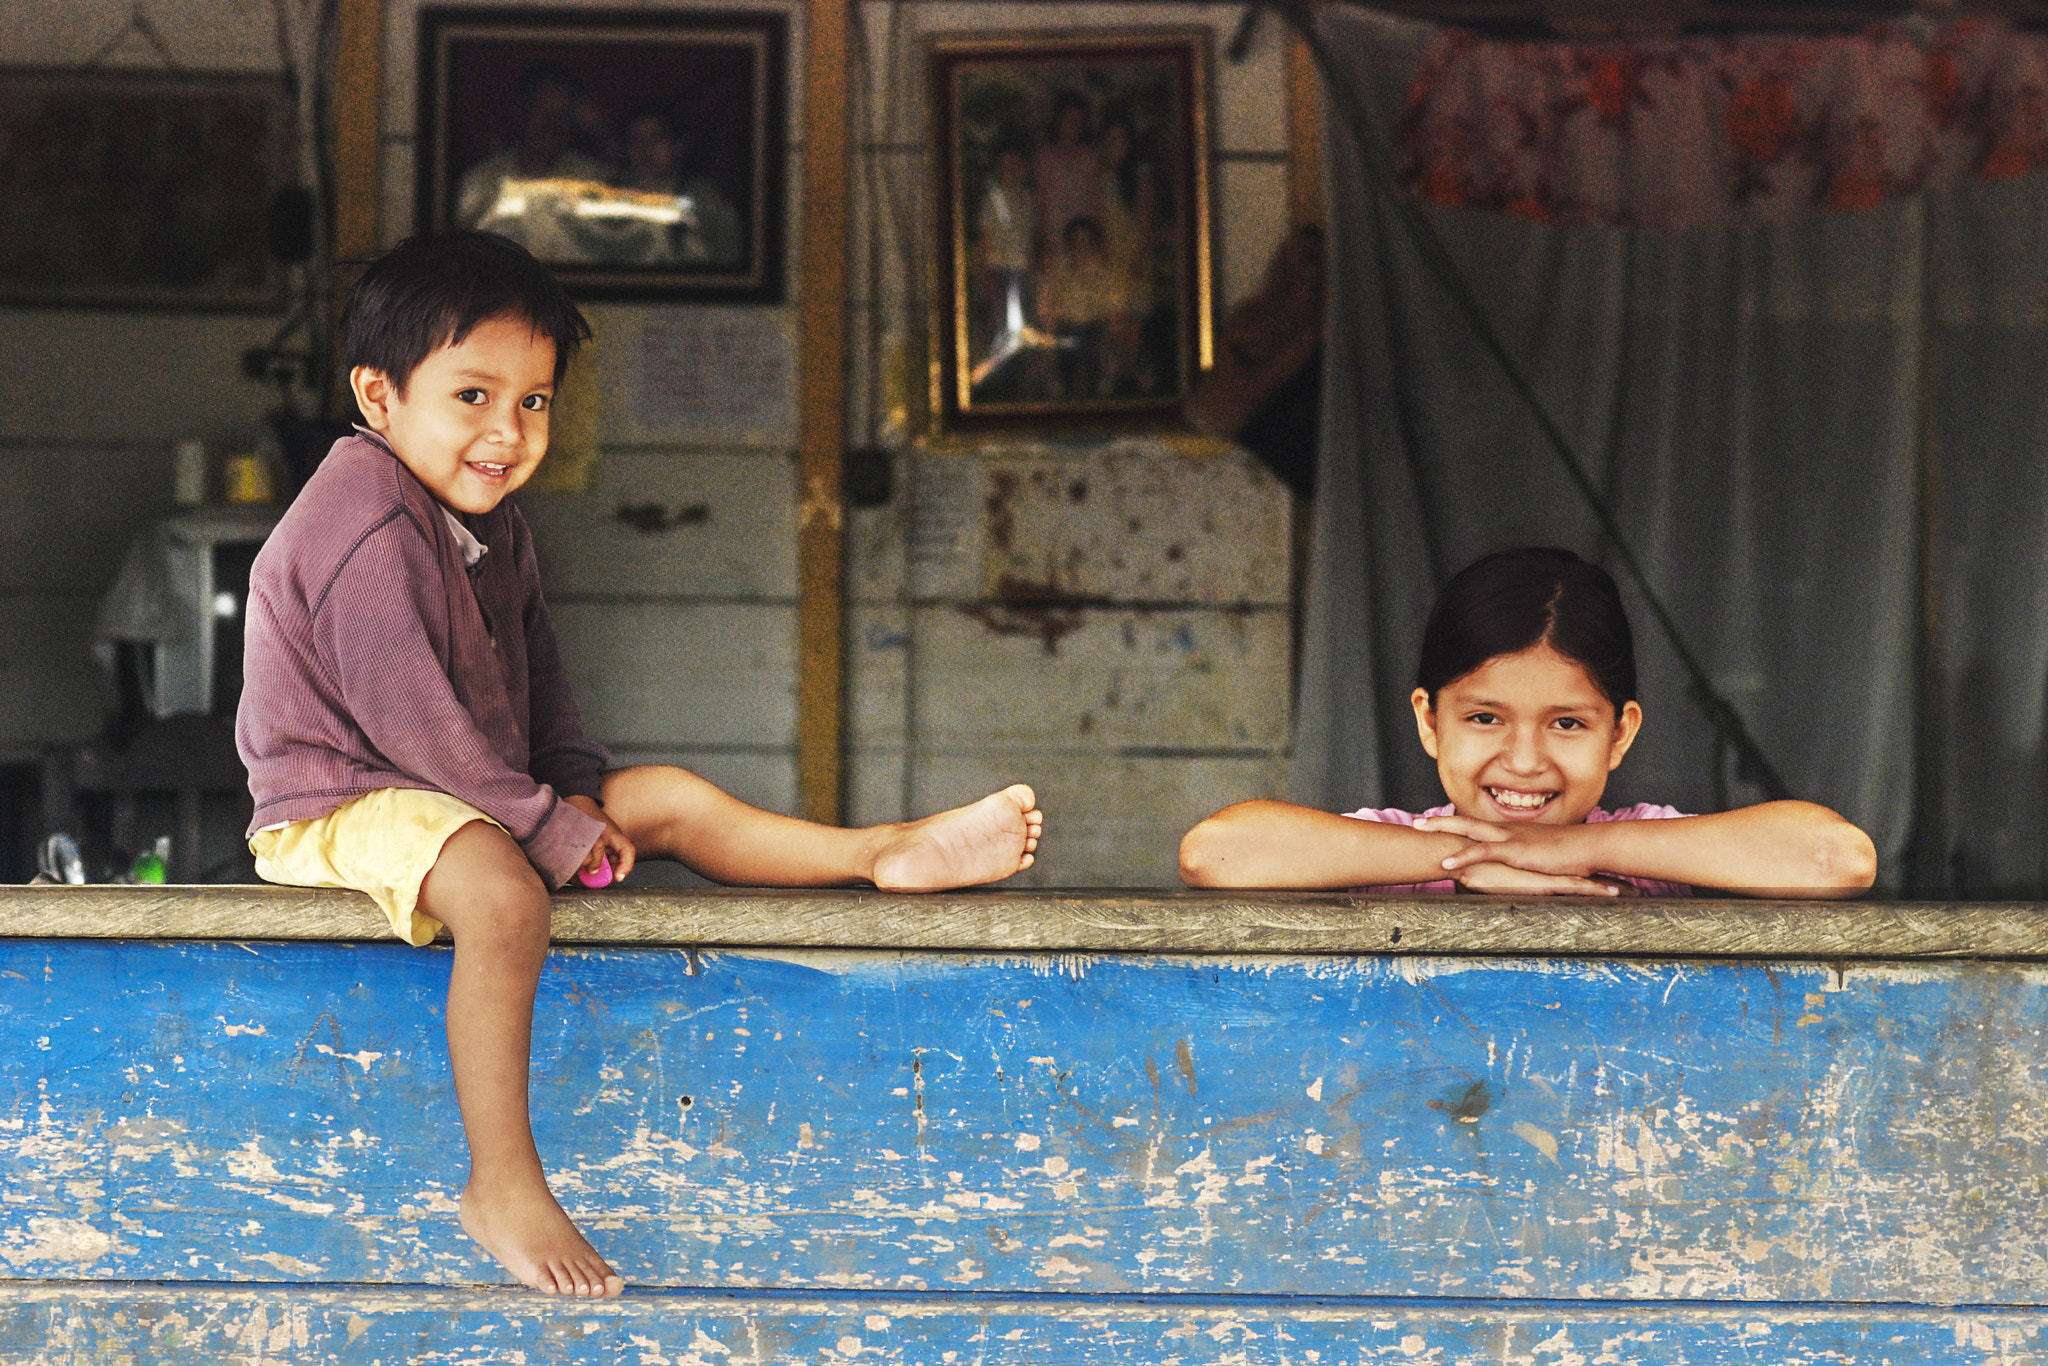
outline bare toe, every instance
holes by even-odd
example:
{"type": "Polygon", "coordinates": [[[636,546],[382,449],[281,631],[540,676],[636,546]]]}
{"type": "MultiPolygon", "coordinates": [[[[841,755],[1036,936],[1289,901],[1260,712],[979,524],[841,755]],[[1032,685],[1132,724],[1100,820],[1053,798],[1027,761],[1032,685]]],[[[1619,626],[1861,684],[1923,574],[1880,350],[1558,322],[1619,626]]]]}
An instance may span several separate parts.
{"type": "Polygon", "coordinates": [[[897,829],[875,860],[873,878],[877,886],[890,890],[931,891],[977,885],[1001,880],[1029,866],[1037,830],[1028,818],[1036,812],[1035,795],[1028,785],[1015,784],[968,806],[935,815],[897,829]]]}
{"type": "Polygon", "coordinates": [[[591,1247],[553,1198],[542,1179],[517,1179],[496,1183],[472,1178],[461,1199],[461,1224],[472,1239],[522,1282],[541,1293],[584,1296],[616,1295],[623,1289],[623,1280],[591,1247]]]}

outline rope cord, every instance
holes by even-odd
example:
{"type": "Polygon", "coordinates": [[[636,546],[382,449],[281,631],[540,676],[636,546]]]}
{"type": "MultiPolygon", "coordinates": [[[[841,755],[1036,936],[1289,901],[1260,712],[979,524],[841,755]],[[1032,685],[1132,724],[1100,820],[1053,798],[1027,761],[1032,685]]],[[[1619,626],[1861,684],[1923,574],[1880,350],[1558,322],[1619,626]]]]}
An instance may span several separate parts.
{"type": "Polygon", "coordinates": [[[1386,141],[1363,97],[1337,65],[1314,21],[1314,0],[1279,0],[1277,6],[1310,49],[1324,82],[1368,168],[1371,194],[1401,222],[1427,269],[1447,295],[1524,404],[1571,483],[1588,506],[1629,579],[1634,583],[1688,677],[1687,694],[1700,708],[1715,735],[1717,751],[1723,744],[1734,754],[1739,775],[1761,788],[1770,799],[1785,799],[1792,794],[1732,704],[1719,693],[1654,588],[1613,513],[1565,435],[1506,346],[1430,218],[1401,182],[1386,141]]]}

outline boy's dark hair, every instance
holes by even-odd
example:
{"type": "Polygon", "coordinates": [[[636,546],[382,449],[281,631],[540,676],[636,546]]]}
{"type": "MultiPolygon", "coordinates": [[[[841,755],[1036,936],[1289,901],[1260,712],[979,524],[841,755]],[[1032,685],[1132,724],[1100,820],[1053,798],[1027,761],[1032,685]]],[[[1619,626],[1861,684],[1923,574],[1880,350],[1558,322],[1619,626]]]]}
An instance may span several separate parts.
{"type": "Polygon", "coordinates": [[[1632,632],[1616,585],[1607,572],[1563,548],[1521,548],[1488,554],[1453,577],[1438,596],[1425,628],[1416,685],[1426,691],[1433,709],[1439,689],[1494,659],[1543,643],[1579,665],[1615,709],[1636,698],[1637,679],[1632,632]]]}
{"type": "Polygon", "coordinates": [[[401,398],[414,369],[440,347],[460,344],[479,323],[508,314],[525,317],[537,335],[549,337],[555,345],[555,381],[558,386],[577,347],[592,336],[590,325],[550,272],[521,245],[495,233],[458,231],[443,235],[408,238],[372,262],[353,286],[343,311],[344,367],[351,371],[360,365],[386,374],[401,398]]]}

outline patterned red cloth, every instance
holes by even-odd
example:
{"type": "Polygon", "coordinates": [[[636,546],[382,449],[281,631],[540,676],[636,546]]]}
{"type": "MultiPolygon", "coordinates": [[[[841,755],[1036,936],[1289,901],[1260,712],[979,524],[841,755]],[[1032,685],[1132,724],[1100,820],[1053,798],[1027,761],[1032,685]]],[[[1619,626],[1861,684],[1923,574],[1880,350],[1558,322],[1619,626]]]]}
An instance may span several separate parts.
{"type": "Polygon", "coordinates": [[[1814,208],[1859,209],[1913,193],[2017,176],[2048,162],[2048,38],[1987,19],[1965,17],[1933,29],[1901,21],[1847,36],[1748,35],[1605,43],[1501,41],[1447,28],[1431,43],[1410,91],[1397,152],[1404,174],[1424,202],[1508,211],[1546,220],[1653,229],[1788,221],[1814,208]]]}

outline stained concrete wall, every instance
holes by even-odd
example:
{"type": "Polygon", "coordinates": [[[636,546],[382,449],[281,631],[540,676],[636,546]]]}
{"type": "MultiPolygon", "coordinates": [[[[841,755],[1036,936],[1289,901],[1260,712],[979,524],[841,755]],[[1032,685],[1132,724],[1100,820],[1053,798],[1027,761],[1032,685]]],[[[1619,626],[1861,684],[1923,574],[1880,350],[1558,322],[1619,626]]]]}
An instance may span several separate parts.
{"type": "MultiPolygon", "coordinates": [[[[1079,443],[1013,438],[940,453],[911,450],[899,403],[924,324],[925,133],[918,52],[931,33],[1205,26],[1215,35],[1215,176],[1219,305],[1249,293],[1286,224],[1285,56],[1270,18],[1243,66],[1222,59],[1240,5],[913,4],[863,6],[861,68],[871,84],[857,152],[849,443],[898,446],[895,498],[849,515],[849,814],[863,822],[921,813],[1019,778],[1036,784],[1055,832],[1028,883],[1111,885],[1170,881],[1178,832],[1225,801],[1278,791],[1288,727],[1287,496],[1247,455],[1140,438],[1079,443]],[[1084,604],[1037,608],[1004,589],[1051,579],[1084,604]]],[[[587,492],[524,494],[573,677],[593,731],[624,762],[680,762],[770,809],[795,810],[795,407],[753,431],[706,431],[646,393],[646,361],[693,305],[593,305],[603,397],[602,452],[587,492]]],[[[85,649],[85,627],[129,538],[169,508],[169,444],[187,435],[221,446],[255,431],[268,396],[238,373],[239,351],[268,339],[272,318],[0,311],[0,621],[15,645],[0,655],[0,752],[26,753],[97,730],[106,687],[85,649]]],[[[388,243],[412,230],[416,0],[396,0],[387,8],[379,231],[388,243]]],[[[151,15],[184,66],[259,69],[276,64],[268,7],[245,0],[188,0],[151,15]]],[[[81,61],[127,19],[115,0],[59,0],[0,20],[0,59],[51,64],[81,61]]],[[[790,242],[801,233],[803,5],[779,6],[791,15],[790,242]]],[[[787,304],[751,306],[731,316],[792,338],[801,271],[792,250],[787,304]]]]}
{"type": "MultiPolygon", "coordinates": [[[[924,813],[1018,779],[1036,786],[1051,826],[1041,861],[1015,881],[1044,886],[1177,884],[1175,846],[1186,827],[1229,801],[1283,792],[1291,687],[1288,493],[1244,451],[1154,436],[1084,442],[1056,436],[909,442],[889,506],[849,514],[850,815],[861,822],[924,813]]],[[[1218,313],[1251,292],[1286,227],[1289,152],[1283,31],[1268,15],[1241,64],[1223,55],[1243,8],[1187,4],[875,4],[862,5],[868,84],[857,167],[851,440],[892,446],[906,441],[926,355],[930,133],[923,85],[925,44],[936,35],[1207,28],[1213,42],[1212,173],[1218,313]]]]}

